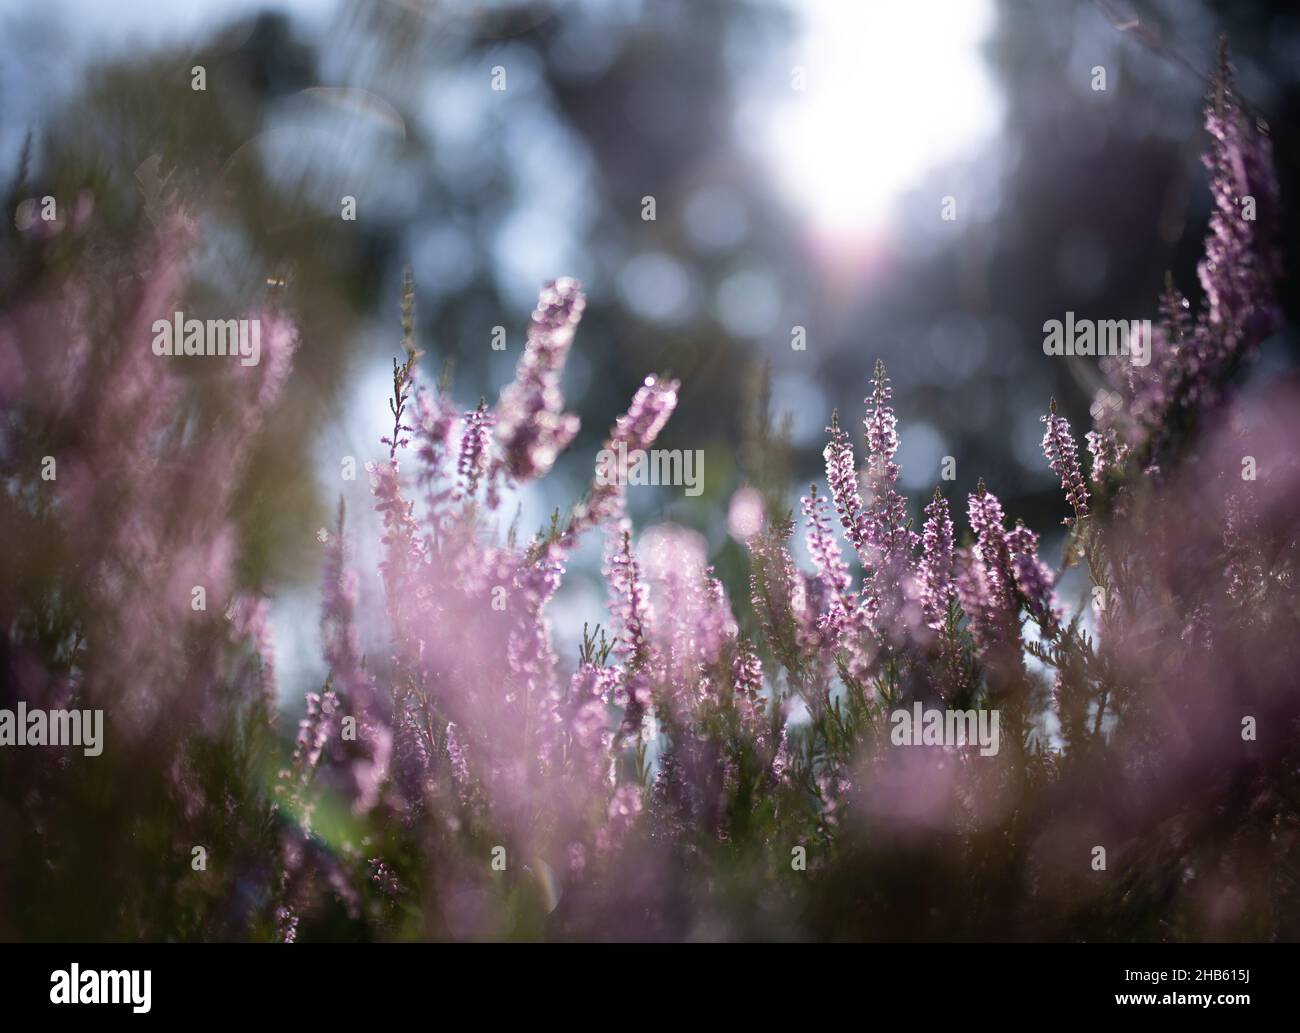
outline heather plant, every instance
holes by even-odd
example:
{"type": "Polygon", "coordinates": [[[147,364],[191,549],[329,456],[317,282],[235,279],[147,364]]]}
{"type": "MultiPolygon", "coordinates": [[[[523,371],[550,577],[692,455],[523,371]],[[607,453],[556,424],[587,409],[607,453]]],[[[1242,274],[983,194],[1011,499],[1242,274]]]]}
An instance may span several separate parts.
{"type": "MultiPolygon", "coordinates": [[[[896,458],[904,434],[885,364],[876,362],[864,402],[862,465],[847,427],[832,413],[825,450],[826,494],[814,483],[799,505],[810,572],[795,562],[795,517],[770,489],[760,519],[744,520],[748,583],[727,590],[701,533],[669,523],[637,531],[629,519],[624,479],[598,468],[583,499],[530,536],[500,528],[514,495],[548,473],[580,429],[560,385],[587,302],[577,282],[562,277],[541,290],[514,378],[493,403],[456,404],[448,380],[428,380],[416,343],[413,282],[403,283],[403,356],[393,362],[390,429],[366,471],[379,520],[383,613],[363,622],[351,527],[343,506],[325,536],[320,616],[327,680],[309,693],[295,736],[278,735],[265,601],[240,584],[230,512],[242,448],[275,405],[297,341],[286,315],[265,306],[262,366],[222,368],[196,408],[188,374],[138,346],[157,311],[169,312],[182,283],[194,222],[178,213],[113,258],[139,268],[127,291],[99,281],[104,255],[74,245],[0,322],[5,540],[30,544],[4,555],[4,700],[103,706],[109,746],[99,762],[1,750],[4,838],[24,845],[4,866],[0,929],[11,935],[177,938],[1123,938],[1296,937],[1295,914],[1297,691],[1295,399],[1283,390],[1240,399],[1233,377],[1278,325],[1277,201],[1266,134],[1244,112],[1222,58],[1206,106],[1214,213],[1199,274],[1206,304],[1197,315],[1171,285],[1148,366],[1116,362],[1094,406],[1086,477],[1068,417],[1049,399],[1041,450],[1061,486],[1065,544],[1059,572],[1045,560],[1040,540],[982,480],[963,500],[933,492],[916,531],[896,458]],[[557,655],[548,611],[586,535],[601,537],[608,613],[572,658],[557,655]],[[900,742],[895,716],[916,709],[996,712],[1001,744],[900,742]],[[74,924],[53,923],[31,903],[60,892],[84,895],[74,924]],[[1063,599],[1066,574],[1083,574],[1079,600],[1063,599]],[[44,455],[57,457],[57,477],[41,480],[44,455]],[[83,887],[117,887],[111,903],[83,887]]],[[[602,456],[643,454],[658,440],[686,384],[650,374],[609,431],[602,456]]]]}

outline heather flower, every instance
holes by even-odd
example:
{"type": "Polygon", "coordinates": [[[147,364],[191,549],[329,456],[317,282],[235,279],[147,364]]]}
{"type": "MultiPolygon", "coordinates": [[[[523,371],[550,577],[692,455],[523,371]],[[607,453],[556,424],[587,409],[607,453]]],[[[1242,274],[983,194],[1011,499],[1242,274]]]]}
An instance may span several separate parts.
{"type": "Polygon", "coordinates": [[[564,730],[567,737],[565,755],[572,768],[579,773],[588,784],[599,785],[609,766],[609,750],[611,743],[607,707],[622,676],[621,669],[600,666],[583,659],[571,677],[564,716],[564,730]]]}
{"type": "Polygon", "coordinates": [[[831,423],[827,430],[831,438],[823,452],[826,468],[828,487],[842,526],[850,543],[861,555],[866,547],[864,508],[860,492],[856,464],[852,447],[847,434],[839,424],[837,412],[833,412],[831,423]]]}
{"type": "Polygon", "coordinates": [[[1273,287],[1281,272],[1280,259],[1272,239],[1278,212],[1278,193],[1270,140],[1261,123],[1252,125],[1238,98],[1225,46],[1220,48],[1217,72],[1212,76],[1206,114],[1206,128],[1215,143],[1203,160],[1210,173],[1210,188],[1215,206],[1198,276],[1207,298],[1206,323],[1220,339],[1223,353],[1249,352],[1281,325],[1281,314],[1273,295],[1273,287]],[[1254,219],[1246,216],[1247,197],[1253,201],[1254,219]]]}
{"type": "Polygon", "coordinates": [[[494,417],[481,399],[478,407],[463,414],[461,440],[457,466],[459,482],[455,498],[471,498],[476,493],[480,480],[487,468],[490,433],[494,417]]]}
{"type": "Polygon", "coordinates": [[[736,636],[737,627],[723,588],[706,563],[707,543],[699,533],[672,525],[662,525],[648,530],[642,538],[640,550],[645,558],[645,573],[658,617],[651,632],[659,665],[657,677],[674,688],[675,701],[682,707],[693,707],[708,687],[707,670],[719,660],[727,644],[736,636]]]}
{"type": "Polygon", "coordinates": [[[732,665],[732,695],[742,720],[758,730],[758,738],[761,743],[764,738],[762,724],[765,706],[762,695],[764,682],[762,663],[749,640],[741,640],[736,649],[732,665]]]}
{"type": "Polygon", "coordinates": [[[939,631],[944,627],[949,606],[955,594],[953,579],[955,565],[954,542],[954,529],[946,500],[937,488],[933,498],[925,511],[927,518],[923,527],[922,540],[923,553],[918,566],[921,598],[927,626],[939,631]]]}
{"type": "Polygon", "coordinates": [[[580,427],[577,415],[562,412],[563,400],[559,385],[565,362],[586,302],[577,280],[562,278],[547,285],[540,294],[527,335],[526,345],[517,367],[515,379],[502,392],[496,411],[496,436],[502,452],[501,467],[519,483],[545,476],[559,454],[567,447],[580,427]]]}
{"type": "Polygon", "coordinates": [[[910,629],[914,589],[911,579],[911,555],[918,538],[910,529],[906,509],[906,499],[894,489],[900,468],[892,460],[899,443],[896,417],[890,404],[892,392],[883,362],[877,360],[871,395],[866,399],[867,411],[864,421],[868,451],[866,482],[869,494],[864,517],[860,522],[865,548],[863,558],[869,574],[862,596],[861,608],[870,625],[888,634],[892,639],[901,640],[910,629]]]}
{"type": "Polygon", "coordinates": [[[826,513],[825,499],[819,496],[815,484],[810,487],[810,494],[801,500],[803,511],[808,523],[806,544],[819,580],[829,601],[829,608],[821,617],[833,637],[856,605],[849,590],[851,582],[849,571],[840,553],[839,546],[832,535],[826,513]]]}
{"type": "Polygon", "coordinates": [[[416,453],[420,466],[419,483],[426,487],[430,506],[436,506],[447,493],[445,489],[438,490],[436,486],[446,479],[454,432],[458,421],[455,409],[441,392],[432,392],[426,389],[417,389],[415,421],[412,432],[417,445],[416,453]]]}
{"type": "Polygon", "coordinates": [[[611,468],[615,457],[649,449],[657,438],[676,406],[679,381],[664,381],[651,374],[636,392],[627,412],[616,420],[602,451],[603,459],[597,470],[597,476],[584,501],[577,507],[561,539],[567,548],[585,531],[603,522],[615,521],[623,515],[626,488],[616,470],[611,468]]]}
{"type": "Polygon", "coordinates": [[[1225,49],[1221,47],[1217,70],[1210,83],[1205,125],[1213,143],[1205,158],[1214,208],[1198,274],[1208,304],[1192,321],[1186,300],[1170,282],[1161,301],[1162,323],[1152,343],[1149,365],[1141,368],[1121,358],[1111,358],[1102,366],[1122,396],[1120,405],[1097,405],[1099,432],[1118,432],[1118,443],[1142,457],[1142,466],[1155,469],[1152,459],[1176,443],[1174,429],[1187,424],[1186,416],[1210,410],[1220,398],[1226,380],[1241,361],[1252,357],[1261,342],[1282,325],[1274,288],[1282,269],[1274,240],[1278,221],[1278,190],[1269,138],[1263,124],[1248,117],[1236,92],[1225,49]]]}
{"type": "Polygon", "coordinates": [[[970,525],[976,536],[974,552],[987,571],[990,588],[1003,600],[1009,598],[1011,581],[1008,548],[1006,542],[1004,526],[1005,517],[1000,503],[996,496],[987,490],[981,478],[975,492],[968,497],[968,515],[970,525]]]}
{"type": "MultiPolygon", "coordinates": [[[[878,359],[875,366],[872,393],[866,401],[868,408],[864,423],[869,454],[879,458],[882,462],[891,464],[898,447],[897,419],[891,405],[892,391],[883,361],[878,359]]],[[[897,468],[895,467],[886,474],[890,482],[897,477],[897,468]]]]}
{"type": "Polygon", "coordinates": [[[596,844],[599,853],[608,854],[620,845],[643,810],[642,790],[640,786],[625,783],[618,786],[608,806],[606,823],[598,830],[596,844]]]}
{"type": "Polygon", "coordinates": [[[550,760],[560,719],[558,713],[559,687],[555,671],[556,658],[551,647],[551,629],[544,610],[562,582],[564,567],[559,558],[559,549],[542,549],[533,560],[522,565],[514,576],[511,596],[513,621],[507,639],[506,654],[511,684],[521,691],[526,704],[532,711],[525,716],[535,731],[537,755],[550,760]]]}
{"type": "Polygon", "coordinates": [[[1056,401],[1052,399],[1049,406],[1049,413],[1040,418],[1046,425],[1042,448],[1052,470],[1059,478],[1068,500],[1074,511],[1076,520],[1088,515],[1088,495],[1081,472],[1075,443],[1071,434],[1068,421],[1057,414],[1056,401]]]}
{"type": "Polygon", "coordinates": [[[809,598],[807,582],[798,570],[786,544],[792,532],[789,522],[767,528],[748,541],[753,565],[749,580],[751,603],[761,622],[766,639],[787,669],[801,669],[809,662],[816,668],[825,668],[827,647],[833,645],[819,626],[819,614],[809,598]]]}
{"type": "Polygon", "coordinates": [[[1045,636],[1050,636],[1056,632],[1060,615],[1055,605],[1053,593],[1054,579],[1051,573],[1037,556],[1038,536],[1019,522],[1016,527],[1006,534],[1006,543],[1010,558],[1015,585],[1029,613],[1039,625],[1045,636]]]}
{"type": "Polygon", "coordinates": [[[975,545],[959,554],[955,584],[957,595],[976,641],[986,651],[1004,651],[1010,648],[1019,648],[1019,635],[1014,594],[1015,581],[1000,502],[987,490],[981,479],[976,491],[968,497],[969,523],[976,536],[975,545]]]}
{"type": "Polygon", "coordinates": [[[624,681],[616,701],[626,708],[618,737],[619,741],[639,733],[649,700],[649,680],[645,674],[651,661],[650,627],[652,616],[648,585],[642,576],[639,562],[631,546],[630,532],[625,526],[610,530],[611,542],[604,571],[610,590],[610,607],[616,636],[614,650],[620,661],[624,672],[624,681]]]}
{"type": "Polygon", "coordinates": [[[423,551],[419,541],[418,525],[413,515],[414,503],[405,497],[399,461],[394,457],[384,461],[368,463],[371,490],[375,510],[381,514],[384,530],[382,541],[385,552],[380,568],[385,584],[390,616],[401,627],[405,626],[407,616],[414,610],[416,576],[423,564],[423,551]]]}
{"type": "Polygon", "coordinates": [[[610,587],[610,604],[616,630],[615,651],[621,662],[630,667],[644,667],[650,658],[650,644],[649,629],[651,610],[648,585],[642,576],[640,562],[632,549],[630,532],[625,524],[611,531],[611,548],[608,554],[604,572],[610,587]]]}
{"type": "Polygon", "coordinates": [[[1116,432],[1112,429],[1090,431],[1085,435],[1091,460],[1090,478],[1094,485],[1102,485],[1111,470],[1121,470],[1128,454],[1128,447],[1119,441],[1116,432]]]}

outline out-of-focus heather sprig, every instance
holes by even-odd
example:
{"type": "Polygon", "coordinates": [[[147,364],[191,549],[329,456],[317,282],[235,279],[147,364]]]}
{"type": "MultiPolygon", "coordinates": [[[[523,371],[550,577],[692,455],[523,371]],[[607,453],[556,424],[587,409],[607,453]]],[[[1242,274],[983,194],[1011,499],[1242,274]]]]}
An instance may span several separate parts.
{"type": "Polygon", "coordinates": [[[617,464],[622,454],[636,460],[634,453],[644,452],[653,445],[676,407],[680,383],[675,380],[666,381],[651,374],[637,390],[626,413],[619,417],[606,440],[597,474],[586,498],[577,507],[559,542],[567,547],[586,531],[600,524],[619,520],[624,512],[627,471],[619,471],[617,464]]]}
{"type": "Polygon", "coordinates": [[[502,452],[497,469],[503,469],[518,482],[526,482],[546,475],[560,452],[567,448],[580,427],[578,416],[564,412],[560,381],[576,328],[586,305],[578,281],[564,277],[546,286],[539,297],[514,379],[503,391],[496,408],[496,434],[502,452]]]}
{"type": "Polygon", "coordinates": [[[1205,157],[1214,207],[1198,275],[1207,304],[1192,318],[1188,301],[1170,282],[1161,301],[1161,322],[1153,337],[1149,364],[1139,367],[1124,357],[1111,357],[1103,365],[1113,385],[1100,393],[1093,409],[1106,462],[1131,456],[1145,470],[1164,461],[1166,453],[1180,448],[1199,416],[1218,404],[1228,381],[1243,361],[1251,359],[1262,341],[1282,326],[1275,290],[1283,269],[1276,243],[1280,207],[1270,139],[1263,121],[1248,115],[1237,92],[1225,44],[1220,47],[1217,69],[1210,82],[1205,117],[1211,145],[1205,157]]]}

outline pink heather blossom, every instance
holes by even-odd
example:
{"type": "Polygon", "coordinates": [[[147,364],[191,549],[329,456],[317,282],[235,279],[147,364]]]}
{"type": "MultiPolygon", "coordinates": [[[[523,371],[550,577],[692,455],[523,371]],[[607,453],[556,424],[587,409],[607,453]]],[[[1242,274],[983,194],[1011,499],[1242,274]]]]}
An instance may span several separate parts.
{"type": "Polygon", "coordinates": [[[867,546],[865,524],[866,516],[860,492],[855,456],[847,434],[840,425],[837,412],[832,412],[831,425],[827,428],[830,439],[823,452],[826,468],[828,485],[837,515],[850,543],[861,557],[867,546]]]}
{"type": "Polygon", "coordinates": [[[602,523],[617,521],[623,515],[626,489],[609,459],[624,452],[628,454],[650,449],[675,409],[680,385],[677,380],[665,381],[650,374],[636,392],[626,413],[617,419],[603,447],[604,461],[598,463],[597,476],[584,501],[577,507],[560,541],[566,548],[570,547],[583,532],[602,523]]]}
{"type": "Polygon", "coordinates": [[[481,400],[477,408],[463,414],[461,424],[461,441],[457,467],[459,478],[455,498],[473,498],[480,481],[487,469],[491,428],[494,417],[481,400]]]}
{"type": "Polygon", "coordinates": [[[986,651],[1005,650],[1013,644],[1018,650],[1020,638],[1016,616],[1015,583],[1001,505],[995,496],[987,491],[981,479],[976,491],[968,497],[969,523],[976,536],[975,545],[959,554],[955,586],[962,608],[969,620],[971,631],[978,645],[986,651]]]}
{"type": "MultiPolygon", "coordinates": [[[[871,456],[879,458],[882,462],[891,464],[899,444],[896,416],[890,404],[892,392],[883,361],[877,360],[875,367],[872,394],[865,400],[868,408],[864,421],[868,451],[871,456]]],[[[897,477],[897,468],[886,472],[887,478],[892,482],[897,477]]]]}
{"type": "Polygon", "coordinates": [[[1037,556],[1038,536],[1019,522],[1006,536],[1007,549],[1010,555],[1014,581],[1028,611],[1046,635],[1054,634],[1061,614],[1055,604],[1053,592],[1054,577],[1037,556]]]}
{"type": "Polygon", "coordinates": [[[605,571],[611,591],[610,606],[617,634],[615,652],[623,664],[631,668],[644,667],[651,659],[651,647],[649,629],[652,618],[649,587],[642,575],[640,562],[631,546],[631,536],[629,526],[625,524],[611,529],[605,571]]]}
{"type": "Polygon", "coordinates": [[[1226,352],[1253,348],[1281,325],[1281,313],[1273,297],[1273,286],[1281,274],[1280,256],[1272,239],[1279,210],[1278,193],[1270,137],[1259,123],[1253,123],[1240,104],[1225,47],[1221,48],[1217,72],[1211,81],[1205,127],[1215,143],[1204,157],[1215,206],[1202,260],[1198,266],[1198,276],[1207,298],[1206,322],[1211,330],[1223,336],[1220,347],[1226,352]],[[1244,217],[1243,206],[1249,196],[1255,204],[1254,219],[1244,217]]]}
{"type": "Polygon", "coordinates": [[[850,591],[851,577],[841,554],[838,543],[833,536],[826,513],[826,500],[818,495],[815,483],[810,488],[810,494],[801,500],[803,512],[808,523],[806,544],[829,607],[822,617],[834,635],[841,628],[857,604],[850,591]]]}
{"type": "Polygon", "coordinates": [[[608,806],[606,823],[597,831],[596,848],[601,854],[609,854],[619,847],[643,811],[643,792],[640,786],[625,783],[618,786],[608,806]]]}
{"type": "Polygon", "coordinates": [[[1060,478],[1061,484],[1074,511],[1076,520],[1088,515],[1088,494],[1081,472],[1075,443],[1071,434],[1068,421],[1063,417],[1057,415],[1056,402],[1052,398],[1049,408],[1049,413],[1040,419],[1047,425],[1041,446],[1052,470],[1060,478]]]}
{"type": "Polygon", "coordinates": [[[547,285],[540,294],[514,380],[504,388],[496,408],[496,436],[502,452],[499,466],[520,483],[542,477],[549,471],[559,453],[566,449],[580,427],[577,415],[562,412],[564,401],[559,385],[565,362],[586,302],[578,281],[563,277],[547,285]]]}
{"type": "Polygon", "coordinates": [[[651,637],[652,613],[649,587],[642,575],[640,563],[632,548],[630,530],[625,522],[609,529],[604,572],[610,591],[610,609],[615,635],[614,651],[620,662],[624,677],[615,699],[625,710],[617,742],[639,735],[650,697],[650,679],[647,673],[654,660],[651,637]]]}
{"type": "Polygon", "coordinates": [[[1151,362],[1142,368],[1121,357],[1108,358],[1102,365],[1119,397],[1117,405],[1102,404],[1109,391],[1100,392],[1095,410],[1100,433],[1117,433],[1117,444],[1141,456],[1145,468],[1170,444],[1173,431],[1190,414],[1211,409],[1219,401],[1227,378],[1239,362],[1253,356],[1260,344],[1283,324],[1275,291],[1282,267],[1275,240],[1278,231],[1280,204],[1270,138],[1262,122],[1248,116],[1237,93],[1225,48],[1220,50],[1217,71],[1211,79],[1204,121],[1212,143],[1205,157],[1214,207],[1198,273],[1207,306],[1193,320],[1185,297],[1170,282],[1161,301],[1162,322],[1152,343],[1151,362]]]}
{"type": "Polygon", "coordinates": [[[419,387],[416,396],[416,414],[412,432],[417,446],[417,458],[420,465],[418,480],[425,488],[429,506],[435,506],[451,493],[449,489],[438,486],[449,480],[448,471],[454,433],[458,420],[455,408],[442,393],[419,387]]]}
{"type": "Polygon", "coordinates": [[[1090,478],[1094,485],[1103,485],[1109,471],[1121,469],[1128,455],[1128,447],[1120,443],[1114,428],[1100,431],[1092,430],[1085,435],[1091,459],[1090,478]]]}
{"type": "Polygon", "coordinates": [[[738,631],[724,590],[707,565],[707,542],[698,532],[666,523],[646,531],[641,540],[639,552],[644,556],[644,571],[658,617],[652,630],[654,654],[659,659],[658,679],[677,688],[677,704],[687,708],[693,707],[707,687],[702,683],[702,672],[718,662],[738,631]]]}
{"type": "Polygon", "coordinates": [[[572,675],[563,713],[565,752],[569,764],[590,784],[599,784],[609,769],[609,751],[612,740],[607,713],[607,707],[622,676],[621,669],[597,666],[589,661],[582,661],[572,675]]]}
{"type": "Polygon", "coordinates": [[[906,499],[895,490],[899,469],[892,459],[898,447],[897,419],[890,404],[892,392],[883,362],[876,360],[872,393],[866,400],[867,412],[864,421],[868,451],[866,478],[868,497],[862,526],[864,544],[863,559],[868,575],[862,594],[861,608],[864,617],[872,627],[897,643],[909,635],[920,616],[912,574],[912,553],[919,538],[909,528],[906,499]]]}
{"type": "Polygon", "coordinates": [[[919,562],[918,573],[923,608],[927,625],[934,630],[940,630],[944,627],[949,606],[955,595],[953,580],[955,565],[954,542],[954,529],[946,500],[936,488],[933,499],[925,511],[927,518],[923,527],[922,542],[923,554],[919,562]]]}
{"type": "Polygon", "coordinates": [[[766,740],[766,730],[764,726],[765,706],[763,696],[764,678],[761,660],[748,640],[741,640],[735,653],[732,668],[732,694],[742,721],[755,729],[760,743],[766,740]]]}

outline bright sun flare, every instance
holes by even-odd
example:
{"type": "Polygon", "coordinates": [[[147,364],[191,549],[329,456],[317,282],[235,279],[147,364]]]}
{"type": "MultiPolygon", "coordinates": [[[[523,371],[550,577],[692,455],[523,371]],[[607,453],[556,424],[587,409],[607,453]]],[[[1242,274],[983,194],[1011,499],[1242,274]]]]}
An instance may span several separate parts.
{"type": "Polygon", "coordinates": [[[885,223],[895,199],[932,166],[960,156],[995,128],[1001,104],[979,49],[993,22],[990,0],[953,0],[939,4],[910,0],[803,0],[804,32],[794,60],[804,76],[804,89],[792,88],[792,98],[775,112],[769,146],[783,186],[819,233],[839,239],[863,238],[885,223]]]}

